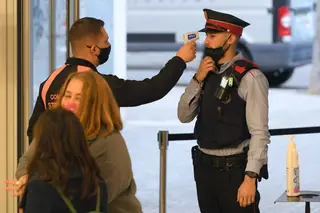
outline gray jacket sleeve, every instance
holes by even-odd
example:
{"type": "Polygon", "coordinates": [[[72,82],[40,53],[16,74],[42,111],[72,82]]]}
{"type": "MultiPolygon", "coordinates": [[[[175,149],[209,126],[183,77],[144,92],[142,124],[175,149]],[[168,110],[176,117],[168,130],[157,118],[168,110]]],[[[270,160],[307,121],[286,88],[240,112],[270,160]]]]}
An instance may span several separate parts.
{"type": "Polygon", "coordinates": [[[32,158],[35,152],[35,144],[36,143],[32,142],[25,153],[22,156],[19,160],[16,172],[15,175],[17,180],[18,179],[24,175],[27,174],[27,169],[28,165],[32,158]]]}
{"type": "Polygon", "coordinates": [[[270,142],[270,137],[268,123],[268,93],[269,85],[267,80],[263,73],[257,69],[253,69],[244,76],[241,82],[238,90],[239,94],[246,102],[246,118],[248,127],[251,137],[249,145],[248,160],[246,168],[246,171],[251,171],[259,174],[261,167],[267,163],[267,159],[268,145],[270,142]]]}
{"type": "Polygon", "coordinates": [[[185,91],[180,98],[180,100],[178,106],[178,119],[183,123],[188,123],[190,122],[197,116],[198,112],[198,105],[200,97],[201,91],[201,86],[198,82],[193,79],[192,79],[189,84],[186,88],[185,91]]]}

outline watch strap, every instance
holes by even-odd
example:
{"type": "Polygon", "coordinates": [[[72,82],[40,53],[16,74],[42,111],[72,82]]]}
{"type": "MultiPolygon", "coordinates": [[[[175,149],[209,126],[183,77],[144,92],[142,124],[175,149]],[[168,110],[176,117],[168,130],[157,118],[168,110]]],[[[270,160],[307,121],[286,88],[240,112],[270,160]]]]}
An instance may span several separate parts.
{"type": "Polygon", "coordinates": [[[245,174],[249,176],[251,178],[258,178],[258,174],[254,172],[250,171],[246,171],[245,174]]]}

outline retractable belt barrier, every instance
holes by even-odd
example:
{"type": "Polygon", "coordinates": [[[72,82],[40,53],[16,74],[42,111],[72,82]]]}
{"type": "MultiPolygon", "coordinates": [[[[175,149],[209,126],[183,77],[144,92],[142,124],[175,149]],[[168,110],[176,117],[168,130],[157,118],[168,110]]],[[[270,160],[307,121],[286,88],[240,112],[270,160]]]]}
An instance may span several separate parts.
{"type": "MultiPolygon", "coordinates": [[[[158,138],[160,154],[160,178],[159,201],[159,213],[166,213],[166,168],[167,154],[167,150],[169,143],[169,141],[177,141],[194,140],[196,139],[194,134],[190,133],[179,133],[171,134],[170,135],[168,131],[159,131],[158,134],[158,138]]],[[[313,127],[305,127],[293,128],[273,129],[269,130],[270,136],[290,135],[305,134],[309,134],[320,133],[320,126],[317,126],[313,127]]]]}

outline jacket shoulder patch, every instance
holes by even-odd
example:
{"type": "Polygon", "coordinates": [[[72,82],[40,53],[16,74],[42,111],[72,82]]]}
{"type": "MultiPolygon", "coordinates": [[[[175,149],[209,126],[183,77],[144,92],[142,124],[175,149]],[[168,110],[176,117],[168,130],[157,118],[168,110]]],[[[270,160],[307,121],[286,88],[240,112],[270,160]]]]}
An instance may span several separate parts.
{"type": "Polygon", "coordinates": [[[246,71],[256,68],[258,68],[260,67],[249,60],[245,59],[241,59],[241,60],[236,61],[233,66],[234,71],[235,71],[240,74],[242,74],[246,71]]]}
{"type": "Polygon", "coordinates": [[[245,66],[235,65],[234,68],[235,71],[241,74],[246,70],[246,67],[245,66]]]}

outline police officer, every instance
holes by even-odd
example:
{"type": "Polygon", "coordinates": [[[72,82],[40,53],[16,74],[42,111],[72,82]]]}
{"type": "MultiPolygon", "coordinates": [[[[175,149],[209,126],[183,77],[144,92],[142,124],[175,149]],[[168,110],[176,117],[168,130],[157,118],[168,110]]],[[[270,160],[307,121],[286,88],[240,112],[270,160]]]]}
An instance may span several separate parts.
{"type": "Polygon", "coordinates": [[[232,15],[204,9],[204,13],[206,20],[205,28],[199,31],[206,33],[205,46],[205,57],[201,62],[196,73],[180,99],[178,107],[178,118],[183,123],[191,122],[196,116],[195,133],[198,145],[192,148],[194,171],[199,206],[202,213],[250,213],[259,212],[258,206],[259,196],[257,189],[257,181],[262,177],[267,178],[267,151],[270,140],[268,129],[268,83],[266,78],[254,63],[243,58],[242,54],[236,52],[236,47],[243,30],[243,28],[250,24],[232,15]]]}
{"type": "MultiPolygon", "coordinates": [[[[28,134],[30,144],[32,140],[32,130],[35,123],[38,119],[41,113],[50,108],[54,105],[59,91],[70,73],[80,71],[91,71],[98,72],[96,67],[103,64],[108,61],[109,55],[111,51],[111,46],[109,42],[109,37],[104,27],[104,21],[90,17],[85,17],[76,21],[72,26],[69,32],[69,37],[71,45],[72,51],[74,57],[68,59],[64,65],[53,72],[46,81],[41,84],[39,89],[39,93],[32,115],[29,121],[28,134]]],[[[153,102],[162,98],[175,86],[186,67],[186,63],[192,61],[196,56],[196,46],[195,42],[189,42],[183,45],[174,57],[168,61],[158,74],[150,79],[145,79],[141,81],[125,80],[111,74],[107,75],[101,74],[109,84],[120,107],[127,107],[140,105],[153,102]]]]}

